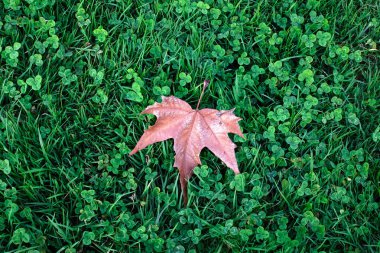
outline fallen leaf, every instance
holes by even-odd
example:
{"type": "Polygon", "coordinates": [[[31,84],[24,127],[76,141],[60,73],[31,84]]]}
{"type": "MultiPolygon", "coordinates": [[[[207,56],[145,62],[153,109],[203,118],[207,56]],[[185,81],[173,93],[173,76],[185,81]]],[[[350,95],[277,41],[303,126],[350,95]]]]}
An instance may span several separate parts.
{"type": "Polygon", "coordinates": [[[132,155],[151,144],[173,138],[174,140],[175,162],[173,166],[179,168],[181,188],[183,193],[185,206],[187,203],[187,181],[193,173],[193,169],[201,163],[199,155],[202,149],[206,147],[224,162],[230,168],[238,175],[239,171],[234,150],[236,146],[228,137],[228,133],[233,133],[243,137],[238,122],[240,119],[233,114],[233,110],[221,111],[213,109],[192,109],[190,105],[184,101],[171,95],[170,97],[162,97],[162,102],[153,104],[145,109],[141,114],[154,114],[157,118],[156,124],[148,128],[144,133],[134,148],[129,154],[132,155]]]}

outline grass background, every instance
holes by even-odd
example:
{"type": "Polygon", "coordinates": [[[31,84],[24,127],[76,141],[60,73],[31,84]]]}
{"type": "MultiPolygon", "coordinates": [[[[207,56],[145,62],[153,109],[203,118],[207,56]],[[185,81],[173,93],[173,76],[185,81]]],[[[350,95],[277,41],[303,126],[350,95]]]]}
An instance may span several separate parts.
{"type": "Polygon", "coordinates": [[[1,0],[0,5],[0,210],[0,252],[247,252],[380,252],[380,247],[380,109],[379,62],[380,6],[378,1],[292,1],[126,1],[45,1],[1,0]],[[160,99],[161,95],[176,95],[195,107],[205,78],[211,81],[200,106],[221,109],[236,108],[235,114],[244,119],[239,123],[247,139],[230,135],[238,146],[236,150],[241,175],[236,176],[208,151],[201,153],[202,166],[196,169],[189,186],[189,206],[183,207],[177,170],[173,167],[174,153],[171,141],[155,144],[131,157],[127,155],[148,126],[154,124],[154,117],[138,114],[147,106],[160,99]]]}

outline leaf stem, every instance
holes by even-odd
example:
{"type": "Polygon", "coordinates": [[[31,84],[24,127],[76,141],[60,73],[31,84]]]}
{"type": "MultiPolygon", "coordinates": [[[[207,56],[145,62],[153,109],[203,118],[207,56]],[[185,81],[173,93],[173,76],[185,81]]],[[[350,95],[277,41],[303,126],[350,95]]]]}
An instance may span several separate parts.
{"type": "Polygon", "coordinates": [[[208,86],[210,82],[209,80],[204,80],[203,87],[200,97],[198,101],[198,103],[196,109],[197,111],[199,107],[199,106],[205,90],[208,86]]]}

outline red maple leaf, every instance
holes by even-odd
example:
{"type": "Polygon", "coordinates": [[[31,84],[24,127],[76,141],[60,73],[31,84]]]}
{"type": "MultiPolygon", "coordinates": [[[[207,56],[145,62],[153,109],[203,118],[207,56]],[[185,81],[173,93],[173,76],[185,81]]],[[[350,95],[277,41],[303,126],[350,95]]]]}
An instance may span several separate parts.
{"type": "MultiPolygon", "coordinates": [[[[230,168],[238,175],[239,171],[234,150],[237,146],[228,138],[228,133],[233,133],[243,137],[238,122],[241,119],[233,114],[233,110],[221,111],[213,109],[204,109],[198,110],[200,99],[196,110],[192,109],[190,105],[184,101],[171,95],[170,97],[162,97],[162,103],[155,103],[144,110],[141,114],[154,114],[157,118],[156,124],[147,129],[129,155],[132,155],[151,144],[173,138],[174,140],[175,162],[173,166],[179,168],[181,188],[183,193],[185,206],[187,203],[187,181],[193,173],[193,169],[201,163],[199,156],[202,149],[206,147],[224,162],[230,168]]],[[[208,85],[205,81],[204,89],[208,85]]],[[[201,97],[202,99],[203,91],[201,97]]]]}

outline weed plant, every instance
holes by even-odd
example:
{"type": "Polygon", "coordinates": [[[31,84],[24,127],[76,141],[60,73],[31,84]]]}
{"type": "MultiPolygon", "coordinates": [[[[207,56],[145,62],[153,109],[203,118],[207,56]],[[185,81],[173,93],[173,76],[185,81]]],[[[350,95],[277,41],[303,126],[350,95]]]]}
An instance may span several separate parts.
{"type": "Polygon", "coordinates": [[[86,1],[28,0],[0,0],[0,252],[173,252],[380,252],[380,81],[379,58],[380,28],[380,2],[375,0],[320,1],[272,0],[137,1],[127,0],[86,1]],[[153,115],[139,115],[145,107],[165,96],[174,95],[195,106],[205,79],[211,81],[202,103],[203,107],[222,109],[236,108],[234,113],[243,119],[240,123],[246,139],[234,136],[241,174],[236,176],[208,151],[201,153],[202,166],[197,167],[189,183],[189,206],[183,206],[177,169],[173,168],[174,154],[171,141],[152,145],[132,157],[127,156],[145,129],[156,121],[153,115]]]}

